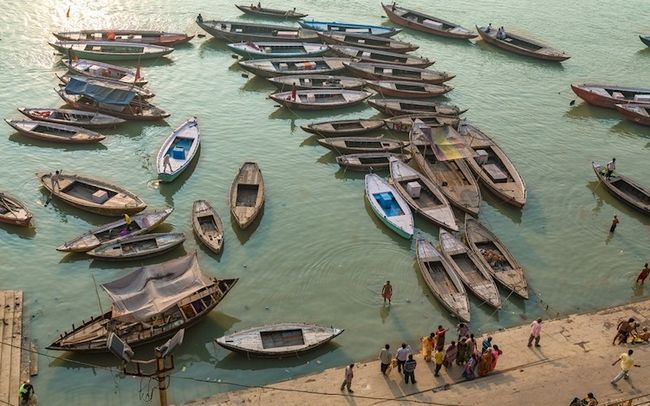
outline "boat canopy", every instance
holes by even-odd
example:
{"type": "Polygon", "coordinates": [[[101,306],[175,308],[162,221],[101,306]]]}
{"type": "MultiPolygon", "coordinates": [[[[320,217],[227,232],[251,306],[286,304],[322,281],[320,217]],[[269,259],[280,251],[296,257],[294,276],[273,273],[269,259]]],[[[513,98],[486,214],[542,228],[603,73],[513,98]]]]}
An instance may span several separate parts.
{"type": "Polygon", "coordinates": [[[419,119],[414,121],[412,130],[414,133],[413,139],[417,145],[423,145],[431,148],[436,158],[440,161],[446,161],[473,157],[477,154],[464,143],[456,130],[449,126],[433,127],[427,125],[419,119]]]}
{"type": "Polygon", "coordinates": [[[97,81],[86,81],[81,78],[71,77],[65,88],[66,93],[86,96],[91,98],[99,103],[118,105],[123,106],[128,106],[138,93],[127,89],[114,87],[107,83],[100,83],[97,81]]]}
{"type": "Polygon", "coordinates": [[[146,321],[176,305],[180,301],[203,288],[213,285],[214,281],[200,270],[196,254],[190,255],[159,264],[141,267],[128,275],[114,281],[102,285],[102,287],[113,300],[112,318],[122,321],[146,321]]]}

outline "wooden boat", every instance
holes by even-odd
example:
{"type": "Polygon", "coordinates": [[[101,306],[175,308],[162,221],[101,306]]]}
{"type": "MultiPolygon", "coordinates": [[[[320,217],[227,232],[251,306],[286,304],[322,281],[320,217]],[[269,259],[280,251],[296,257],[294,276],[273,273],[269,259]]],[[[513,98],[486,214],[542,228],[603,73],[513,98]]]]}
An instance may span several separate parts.
{"type": "Polygon", "coordinates": [[[201,143],[199,127],[196,117],[189,119],[176,129],[172,133],[163,143],[157,155],[156,164],[158,175],[158,179],[162,182],[171,182],[177,178],[190,164],[197,155],[201,143]]]}
{"type": "Polygon", "coordinates": [[[425,113],[423,114],[411,114],[396,116],[384,119],[385,126],[389,129],[401,133],[409,133],[413,126],[414,120],[420,120],[425,125],[429,127],[437,127],[446,126],[457,127],[460,121],[458,118],[448,117],[443,117],[432,114],[425,113]]]}
{"type": "Polygon", "coordinates": [[[231,185],[229,193],[230,210],[236,222],[241,229],[246,229],[255,219],[261,211],[265,200],[265,186],[261,171],[256,162],[245,162],[241,167],[231,185]]]}
{"type": "Polygon", "coordinates": [[[393,186],[412,209],[427,220],[438,226],[454,231],[458,231],[458,226],[455,219],[453,211],[447,199],[438,187],[423,175],[403,162],[397,159],[390,159],[390,174],[393,186]]]}
{"type": "Polygon", "coordinates": [[[101,61],[124,61],[156,59],[171,53],[175,49],[155,45],[124,42],[104,41],[59,41],[48,44],[67,57],[73,57],[101,61]]]}
{"type": "Polygon", "coordinates": [[[449,105],[426,101],[420,101],[404,99],[373,99],[367,102],[372,107],[383,113],[393,116],[399,115],[410,114],[427,113],[445,117],[456,117],[461,114],[465,113],[468,109],[462,109],[454,105],[449,105]]]}
{"type": "Polygon", "coordinates": [[[555,61],[559,62],[564,61],[571,57],[564,52],[556,49],[535,40],[516,34],[507,31],[505,39],[499,39],[496,35],[498,30],[492,27],[488,33],[486,27],[481,27],[475,26],[482,40],[501,49],[521,55],[548,61],[555,61]]]}
{"type": "Polygon", "coordinates": [[[42,121],[28,120],[9,120],[5,119],[5,122],[20,133],[31,138],[56,143],[85,144],[92,143],[96,143],[105,139],[105,135],[79,127],[68,125],[52,123],[42,121]]]}
{"type": "Polygon", "coordinates": [[[598,163],[592,162],[593,169],[600,182],[602,182],[613,196],[646,215],[650,215],[650,190],[642,185],[626,176],[614,172],[608,181],[603,173],[604,167],[598,163]]]}
{"type": "Polygon", "coordinates": [[[347,58],[327,58],[289,58],[263,59],[239,61],[238,64],[244,69],[258,76],[269,78],[275,76],[315,74],[323,75],[324,74],[334,74],[342,71],[346,68],[343,63],[350,60],[347,58]]]}
{"type": "MultiPolygon", "coordinates": [[[[410,151],[417,165],[424,175],[437,185],[452,205],[468,213],[477,215],[480,209],[481,195],[478,183],[468,166],[462,159],[442,161],[436,158],[430,143],[423,143],[418,140],[429,127],[417,125],[410,133],[410,151]]],[[[448,127],[441,127],[440,131],[444,134],[449,131],[448,127]]],[[[438,131],[433,127],[431,131],[438,131]]]]}
{"type": "Polygon", "coordinates": [[[325,327],[303,323],[280,323],[276,324],[254,327],[215,339],[217,344],[231,351],[245,354],[249,356],[271,358],[279,358],[298,355],[324,345],[341,334],[344,330],[331,327],[325,327]]]}
{"type": "Polygon", "coordinates": [[[70,81],[73,78],[79,81],[82,81],[90,85],[96,85],[105,87],[109,87],[113,89],[120,89],[124,91],[133,91],[138,99],[149,99],[154,97],[156,95],[149,89],[131,84],[122,83],[111,80],[105,80],[101,78],[90,77],[81,75],[76,75],[67,73],[63,75],[55,74],[63,85],[67,85],[70,81]]]}
{"type": "Polygon", "coordinates": [[[192,210],[192,226],[195,234],[203,244],[216,254],[222,253],[224,241],[224,228],[221,219],[214,208],[206,200],[198,200],[193,203],[192,210]]]}
{"type": "Polygon", "coordinates": [[[183,33],[172,33],[160,31],[142,30],[81,30],[83,31],[60,32],[52,34],[61,41],[84,41],[88,40],[97,41],[108,41],[149,44],[171,47],[172,46],[188,42],[194,37],[183,33]]]}
{"type": "Polygon", "coordinates": [[[71,331],[65,331],[46,349],[53,350],[83,352],[108,352],[107,339],[110,332],[114,333],[132,348],[173,336],[179,329],[187,329],[203,319],[223,300],[239,279],[216,279],[208,276],[201,270],[195,253],[190,255],[154,265],[144,266],[117,280],[101,285],[112,301],[111,309],[107,312],[93,317],[73,327],[71,331]]]}
{"type": "Polygon", "coordinates": [[[365,81],[361,79],[357,78],[341,76],[317,75],[308,74],[306,75],[298,75],[280,76],[268,78],[271,83],[282,90],[291,89],[293,85],[298,89],[333,89],[356,90],[361,90],[365,85],[365,81]]]}
{"type": "Polygon", "coordinates": [[[343,45],[359,47],[376,50],[400,53],[405,53],[413,51],[420,47],[414,44],[385,37],[365,34],[341,33],[327,31],[317,33],[321,40],[325,43],[335,45],[343,45]]]}
{"type": "Polygon", "coordinates": [[[298,19],[302,18],[307,17],[307,14],[296,12],[295,8],[292,10],[284,10],[261,7],[252,6],[244,5],[237,5],[236,3],[235,7],[247,14],[253,15],[273,18],[292,19],[298,19]]]}
{"type": "Polygon", "coordinates": [[[95,112],[88,112],[79,110],[48,108],[28,108],[24,107],[17,110],[31,119],[59,124],[63,124],[87,128],[99,128],[114,127],[125,122],[125,120],[108,115],[95,112]]]}
{"type": "Polygon", "coordinates": [[[352,74],[358,77],[371,80],[398,80],[420,82],[432,84],[439,84],[452,79],[456,76],[447,72],[436,71],[428,69],[399,65],[392,65],[372,63],[356,62],[348,62],[344,64],[352,74]]]}
{"type": "Polygon", "coordinates": [[[147,233],[161,224],[172,212],[174,208],[166,208],[166,209],[147,212],[139,213],[130,217],[131,222],[127,225],[124,218],[92,229],[81,235],[65,243],[57,248],[58,251],[67,252],[86,252],[105,244],[110,244],[118,240],[127,236],[133,236],[147,233]]]}
{"type": "Polygon", "coordinates": [[[617,104],[616,107],[618,112],[624,117],[629,120],[641,125],[650,126],[650,104],[645,105],[641,104],[617,104]]]}
{"type": "Polygon", "coordinates": [[[0,192],[0,222],[17,226],[28,226],[30,223],[33,216],[25,204],[15,197],[12,196],[3,192],[0,192]]]}
{"type": "Polygon", "coordinates": [[[112,115],[126,120],[147,121],[157,121],[169,117],[169,113],[143,100],[134,99],[135,92],[124,92],[125,97],[121,100],[131,100],[126,104],[108,104],[100,101],[102,97],[99,93],[73,94],[67,92],[66,89],[59,89],[57,93],[68,105],[76,109],[112,115]]]}
{"type": "Polygon", "coordinates": [[[408,66],[421,68],[425,68],[434,64],[435,62],[427,58],[417,57],[407,54],[384,51],[343,45],[331,45],[330,48],[333,52],[341,56],[368,63],[378,63],[398,65],[408,66]]]}
{"type": "Polygon", "coordinates": [[[247,59],[285,58],[315,57],[320,56],[326,53],[329,49],[327,45],[311,43],[291,42],[243,42],[239,43],[226,44],[232,51],[247,59]]]}
{"type": "Polygon", "coordinates": [[[428,98],[442,95],[451,91],[453,87],[445,85],[438,85],[406,81],[382,80],[377,81],[367,81],[367,86],[383,96],[388,97],[413,98],[428,98]]]}
{"type": "Polygon", "coordinates": [[[650,47],[650,36],[644,36],[640,35],[639,37],[642,42],[649,47],[650,47]]]}
{"type": "Polygon", "coordinates": [[[456,317],[465,322],[469,322],[470,318],[469,303],[468,297],[462,282],[452,266],[434,247],[431,243],[423,239],[418,239],[416,243],[416,257],[420,272],[427,285],[439,302],[446,308],[456,317]]]}
{"type": "Polygon", "coordinates": [[[317,21],[313,20],[301,20],[297,22],[303,28],[316,31],[321,31],[343,33],[350,33],[367,34],[379,36],[390,37],[400,32],[402,30],[393,27],[389,27],[372,25],[346,23],[330,21],[317,21]]]}
{"type": "Polygon", "coordinates": [[[370,173],[365,176],[365,195],[373,211],[381,221],[385,224],[392,230],[402,237],[408,239],[412,238],[414,231],[414,220],[410,209],[407,203],[391,185],[385,180],[376,174],[370,173]]]}
{"type": "Polygon", "coordinates": [[[145,209],[146,205],[139,197],[125,189],[112,183],[75,174],[69,174],[61,175],[58,187],[52,185],[51,173],[37,173],[36,175],[43,187],[49,191],[51,196],[56,197],[77,208],[96,214],[108,216],[121,216],[125,214],[135,214],[145,209]]]}
{"type": "Polygon", "coordinates": [[[363,91],[334,89],[330,90],[318,90],[312,89],[308,90],[296,90],[296,99],[292,98],[292,92],[281,92],[269,95],[272,100],[282,105],[292,109],[309,110],[323,110],[347,107],[361,103],[371,96],[371,94],[363,91]]]}
{"type": "Polygon", "coordinates": [[[155,233],[153,234],[144,234],[133,236],[129,236],[112,243],[105,244],[86,252],[91,257],[102,260],[131,260],[148,258],[160,255],[171,250],[180,245],[185,241],[185,237],[183,233],[155,233]]]}
{"type": "MultiPolygon", "coordinates": [[[[523,207],[527,199],[527,189],[524,181],[514,165],[506,154],[496,142],[486,134],[476,127],[461,121],[458,132],[467,146],[476,152],[475,157],[464,159],[479,181],[498,197],[504,201],[516,207],[523,207]]],[[[448,130],[456,132],[452,129],[448,130]]]]}
{"type": "Polygon", "coordinates": [[[144,86],[148,83],[139,72],[139,70],[133,71],[127,68],[106,63],[82,59],[64,61],[64,65],[69,71],[79,75],[95,78],[140,86],[144,86]]]}
{"type": "Polygon", "coordinates": [[[588,84],[572,84],[571,88],[576,95],[591,105],[613,109],[619,104],[640,104],[650,106],[650,88],[643,88],[627,87],[612,85],[588,84]]]}
{"type": "Polygon", "coordinates": [[[389,169],[390,159],[393,158],[405,162],[411,159],[409,154],[398,154],[386,152],[372,152],[370,153],[361,153],[342,155],[336,157],[337,163],[343,168],[355,171],[373,172],[380,170],[389,169]]]}
{"type": "Polygon", "coordinates": [[[523,267],[518,262],[505,245],[495,235],[476,219],[467,214],[465,215],[465,238],[468,245],[474,252],[496,281],[505,287],[524,299],[528,299],[528,284],[526,280],[523,267]]]}
{"type": "Polygon", "coordinates": [[[439,232],[440,251],[445,258],[468,289],[483,302],[497,309],[501,309],[501,298],[497,287],[487,268],[474,251],[473,251],[447,231],[441,229],[439,232]]]}
{"type": "Polygon", "coordinates": [[[322,145],[339,153],[383,152],[387,152],[398,151],[405,147],[408,143],[398,140],[385,138],[367,137],[334,137],[332,138],[325,138],[316,140],[322,145]]]}
{"type": "Polygon", "coordinates": [[[301,126],[304,131],[326,137],[333,136],[346,136],[362,134],[376,130],[384,126],[383,120],[373,119],[351,119],[349,120],[341,120],[313,123],[301,126]]]}
{"type": "Polygon", "coordinates": [[[238,21],[215,21],[217,20],[204,21],[197,19],[197,24],[205,31],[216,38],[230,43],[250,41],[274,41],[297,42],[320,42],[318,35],[313,31],[303,29],[289,26],[264,24],[249,23],[238,21]]]}
{"type": "Polygon", "coordinates": [[[471,39],[477,36],[465,28],[457,24],[429,15],[410,9],[398,6],[394,3],[390,5],[381,3],[383,8],[390,21],[396,24],[420,31],[440,36],[452,38],[465,39],[471,39]]]}

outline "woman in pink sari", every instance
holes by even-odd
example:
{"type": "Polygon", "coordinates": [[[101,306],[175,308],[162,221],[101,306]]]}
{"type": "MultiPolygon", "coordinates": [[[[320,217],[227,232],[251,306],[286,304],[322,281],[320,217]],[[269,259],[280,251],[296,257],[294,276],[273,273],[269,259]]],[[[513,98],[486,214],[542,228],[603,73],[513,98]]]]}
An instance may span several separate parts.
{"type": "Polygon", "coordinates": [[[490,350],[492,354],[492,360],[490,366],[490,371],[491,371],[495,370],[499,356],[503,353],[499,348],[497,345],[493,345],[492,349],[490,350]]]}

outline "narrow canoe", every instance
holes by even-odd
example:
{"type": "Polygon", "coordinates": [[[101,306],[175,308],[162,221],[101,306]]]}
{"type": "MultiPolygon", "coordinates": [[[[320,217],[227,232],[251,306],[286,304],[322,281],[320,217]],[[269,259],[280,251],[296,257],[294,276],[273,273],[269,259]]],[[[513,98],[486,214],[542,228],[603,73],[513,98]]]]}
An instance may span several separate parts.
{"type": "Polygon", "coordinates": [[[476,152],[475,157],[464,159],[479,181],[500,199],[516,207],[523,207],[527,199],[527,191],[525,183],[515,166],[503,150],[492,138],[476,127],[463,121],[459,126],[458,132],[465,144],[476,152]]]}
{"type": "Polygon", "coordinates": [[[156,233],[152,234],[144,234],[133,236],[129,236],[112,243],[105,244],[86,252],[90,256],[97,259],[106,260],[131,260],[148,258],[160,255],[171,250],[180,245],[185,241],[185,237],[183,233],[156,233]]]}
{"type": "Polygon", "coordinates": [[[644,36],[640,35],[639,37],[642,42],[649,47],[650,47],[650,36],[644,36]]]}
{"type": "Polygon", "coordinates": [[[459,231],[453,211],[448,201],[440,189],[432,182],[423,175],[408,165],[396,159],[390,159],[390,174],[393,186],[414,211],[419,214],[427,220],[438,226],[454,231],[459,231]]]}
{"type": "Polygon", "coordinates": [[[276,324],[254,327],[215,339],[217,344],[231,351],[257,357],[279,358],[297,355],[317,348],[327,343],[341,334],[344,330],[331,327],[324,327],[303,323],[280,323],[276,324]]]}
{"type": "MultiPolygon", "coordinates": [[[[481,195],[478,183],[467,164],[462,159],[442,161],[436,158],[430,143],[421,143],[417,139],[427,127],[425,126],[423,130],[419,127],[414,127],[410,134],[410,138],[411,144],[410,151],[417,165],[424,175],[436,184],[445,195],[452,205],[468,213],[475,215],[479,212],[481,200],[481,195]]],[[[442,126],[440,130],[444,135],[448,128],[442,126]]]]}
{"type": "Polygon", "coordinates": [[[146,204],[136,195],[123,188],[112,183],[75,174],[69,174],[61,175],[58,187],[52,185],[51,173],[37,173],[36,175],[44,188],[49,191],[51,195],[60,199],[66,203],[82,210],[101,215],[110,216],[119,216],[138,213],[146,208],[146,204]]]}
{"type": "Polygon", "coordinates": [[[490,273],[494,279],[505,287],[524,299],[528,299],[528,284],[522,267],[504,244],[489,230],[477,220],[466,214],[465,219],[465,236],[467,243],[490,273]]]}
{"type": "Polygon", "coordinates": [[[416,257],[420,272],[422,276],[429,288],[443,306],[449,310],[454,316],[466,322],[470,321],[469,300],[466,291],[459,277],[452,266],[447,261],[434,247],[430,242],[419,238],[416,243],[416,257]]]}
{"type": "Polygon", "coordinates": [[[368,63],[390,64],[421,68],[425,68],[434,64],[435,62],[427,58],[417,57],[407,54],[399,53],[342,45],[331,45],[330,48],[333,52],[341,56],[368,63]]]}
{"type": "Polygon", "coordinates": [[[404,99],[373,99],[368,101],[368,104],[379,111],[388,115],[394,116],[408,114],[427,113],[445,117],[456,117],[466,112],[469,109],[462,109],[454,105],[449,105],[426,101],[420,101],[404,99]]]}
{"type": "Polygon", "coordinates": [[[206,200],[198,200],[193,203],[192,210],[192,225],[194,233],[203,244],[216,254],[221,253],[224,243],[224,228],[221,219],[214,208],[206,200]]]}
{"type": "Polygon", "coordinates": [[[0,222],[12,225],[25,227],[29,225],[33,216],[24,203],[15,197],[0,191],[0,222]]]}
{"type": "Polygon", "coordinates": [[[615,109],[617,104],[641,104],[650,106],[650,88],[644,88],[626,87],[614,85],[610,85],[588,84],[572,84],[571,88],[576,95],[588,103],[596,106],[615,109]]]}
{"type": "Polygon", "coordinates": [[[79,110],[48,108],[28,108],[24,107],[17,110],[31,119],[59,124],[63,124],[87,128],[99,128],[114,127],[125,122],[125,120],[105,114],[94,112],[90,112],[79,110]]]}
{"type": "Polygon", "coordinates": [[[60,32],[52,34],[58,39],[64,41],[82,41],[86,40],[101,41],[112,41],[134,43],[150,44],[170,47],[179,44],[188,42],[194,37],[183,33],[172,33],[160,31],[138,30],[81,30],[83,31],[60,32]]]}
{"type": "Polygon", "coordinates": [[[317,90],[312,89],[308,90],[296,90],[296,99],[292,98],[292,92],[281,92],[269,95],[270,98],[281,105],[289,108],[303,110],[324,110],[340,108],[352,106],[361,103],[372,95],[364,91],[335,89],[331,90],[317,90]]]}
{"type": "Polygon", "coordinates": [[[347,62],[345,64],[351,73],[356,76],[364,79],[375,80],[400,80],[420,82],[432,84],[439,84],[452,79],[456,76],[449,73],[422,68],[412,67],[401,65],[393,65],[358,62],[347,62]]]}
{"type": "Polygon", "coordinates": [[[387,152],[398,151],[405,147],[408,143],[398,140],[385,138],[367,137],[334,137],[332,138],[325,138],[316,140],[322,145],[339,153],[383,152],[387,152]]]}
{"type": "Polygon", "coordinates": [[[444,257],[453,268],[468,289],[483,302],[495,308],[500,309],[502,304],[498,289],[494,281],[487,268],[474,252],[450,233],[441,229],[439,232],[440,250],[444,257]]]}
{"type": "Polygon", "coordinates": [[[374,90],[378,93],[385,97],[412,98],[429,98],[442,95],[447,93],[453,89],[453,87],[445,85],[438,85],[408,81],[382,80],[376,81],[367,81],[367,86],[374,90]]]}
{"type": "Polygon", "coordinates": [[[330,21],[317,21],[313,20],[301,20],[297,22],[302,27],[310,30],[321,31],[364,34],[367,34],[379,36],[390,37],[400,32],[402,30],[393,27],[389,27],[372,25],[347,23],[330,21]]]}
{"type": "Polygon", "coordinates": [[[20,133],[31,138],[56,143],[64,143],[79,144],[96,143],[105,139],[105,135],[79,127],[68,125],[32,120],[9,120],[5,119],[5,122],[20,133]]]}
{"type": "Polygon", "coordinates": [[[90,85],[97,85],[125,91],[133,91],[138,99],[147,99],[152,98],[156,95],[149,89],[131,84],[122,83],[111,80],[105,80],[100,77],[91,77],[67,73],[63,75],[55,74],[63,85],[67,85],[71,79],[82,81],[90,85]]]}
{"type": "Polygon", "coordinates": [[[217,20],[204,21],[197,18],[196,22],[202,29],[214,37],[231,43],[247,41],[274,41],[297,42],[320,42],[318,35],[313,31],[289,26],[264,24],[249,23],[238,21],[215,21],[217,20]]]}
{"type": "Polygon", "coordinates": [[[200,145],[200,133],[198,123],[196,117],[188,120],[180,126],[165,140],[158,153],[156,163],[158,175],[158,179],[162,182],[171,182],[179,176],[190,164],[197,155],[200,145]],[[166,156],[169,156],[168,161],[168,166],[166,163],[166,156]]]}
{"type": "Polygon", "coordinates": [[[242,42],[240,43],[232,43],[227,45],[232,51],[247,59],[285,58],[316,57],[324,54],[330,49],[327,45],[303,42],[242,42]]]}
{"type": "Polygon", "coordinates": [[[396,116],[384,119],[385,124],[387,128],[393,131],[401,133],[410,133],[415,120],[419,120],[425,125],[429,127],[437,127],[446,126],[457,127],[460,121],[459,118],[446,117],[442,117],[432,114],[422,113],[424,114],[411,114],[396,116]]]}
{"type": "Polygon", "coordinates": [[[139,86],[143,86],[148,83],[141,74],[124,67],[101,62],[82,59],[64,61],[64,66],[70,71],[79,75],[108,80],[139,86]]]}
{"type": "Polygon", "coordinates": [[[265,186],[261,171],[256,162],[245,162],[241,167],[231,185],[229,193],[230,210],[236,222],[241,229],[246,229],[255,219],[261,211],[265,200],[265,186]]]}
{"type": "Polygon", "coordinates": [[[365,175],[365,195],[373,211],[381,221],[400,236],[407,239],[413,238],[414,230],[414,220],[410,209],[407,203],[391,185],[381,177],[372,173],[365,175]]]}
{"type": "Polygon", "coordinates": [[[616,107],[618,112],[624,117],[629,120],[641,125],[650,126],[650,104],[645,105],[639,104],[617,104],[616,107]]]}
{"type": "Polygon", "coordinates": [[[365,48],[383,51],[387,51],[401,53],[405,53],[413,51],[420,47],[414,44],[385,37],[366,34],[343,33],[331,32],[326,32],[318,32],[318,35],[323,42],[332,45],[345,45],[365,48]]]}
{"type": "Polygon", "coordinates": [[[112,243],[123,237],[139,235],[151,231],[161,224],[172,212],[174,208],[166,208],[166,209],[147,212],[139,213],[130,217],[131,222],[127,225],[124,218],[92,229],[81,235],[65,243],[56,249],[59,251],[66,252],[86,252],[102,245],[112,243]]]}
{"type": "Polygon", "coordinates": [[[280,76],[268,78],[271,83],[282,90],[291,89],[293,85],[298,89],[333,89],[356,90],[361,90],[365,85],[365,81],[359,78],[340,76],[302,74],[304,75],[298,75],[280,76]]]}
{"type": "Polygon", "coordinates": [[[169,113],[143,100],[137,99],[132,100],[128,105],[111,105],[98,102],[88,95],[72,94],[67,93],[64,89],[59,89],[57,93],[67,104],[76,109],[94,112],[99,112],[127,120],[146,121],[157,121],[169,117],[169,113]]]}
{"type": "Polygon", "coordinates": [[[234,5],[241,11],[247,14],[266,17],[286,19],[298,19],[302,18],[307,17],[307,14],[296,12],[295,8],[291,10],[284,10],[261,7],[252,6],[246,5],[238,5],[234,5]]]}
{"type": "Polygon", "coordinates": [[[406,154],[398,154],[386,152],[375,152],[373,153],[361,153],[342,155],[336,157],[337,163],[343,168],[355,171],[374,172],[380,170],[389,169],[390,161],[393,158],[401,161],[406,162],[410,159],[410,155],[406,154]]]}
{"type": "Polygon", "coordinates": [[[381,4],[390,21],[396,24],[416,30],[440,36],[452,38],[465,39],[475,38],[477,36],[467,29],[457,24],[413,10],[398,6],[394,3],[391,5],[381,4]]]}
{"type": "Polygon", "coordinates": [[[607,180],[603,173],[603,166],[597,163],[592,162],[593,169],[600,182],[604,184],[609,192],[618,199],[646,215],[650,215],[650,190],[642,185],[626,176],[615,173],[611,175],[610,180],[607,180]]]}
{"type": "Polygon", "coordinates": [[[326,137],[337,136],[346,136],[362,134],[376,130],[384,126],[384,121],[379,119],[351,119],[349,120],[342,120],[313,123],[301,126],[304,131],[326,137]]]}
{"type": "Polygon", "coordinates": [[[67,57],[71,56],[79,58],[101,61],[124,61],[156,59],[171,53],[175,49],[171,48],[147,44],[138,44],[126,42],[100,41],[58,41],[49,44],[59,52],[67,57]]]}
{"type": "Polygon", "coordinates": [[[344,70],[345,68],[344,62],[348,62],[349,58],[289,58],[263,59],[239,61],[238,64],[244,69],[258,76],[265,77],[271,77],[283,75],[326,74],[335,74],[344,70]]]}
{"type": "Polygon", "coordinates": [[[565,52],[558,50],[547,45],[532,39],[524,37],[520,35],[506,32],[506,39],[498,39],[496,36],[498,30],[492,27],[488,33],[486,27],[481,27],[475,26],[482,40],[501,49],[521,55],[548,61],[555,61],[559,62],[564,61],[570,58],[565,52]]]}

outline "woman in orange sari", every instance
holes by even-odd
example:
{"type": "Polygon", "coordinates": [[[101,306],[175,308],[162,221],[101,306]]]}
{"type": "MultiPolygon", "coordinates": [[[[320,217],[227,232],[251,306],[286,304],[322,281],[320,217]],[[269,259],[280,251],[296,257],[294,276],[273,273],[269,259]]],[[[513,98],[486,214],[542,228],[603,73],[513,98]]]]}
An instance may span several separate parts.
{"type": "Polygon", "coordinates": [[[499,356],[503,353],[499,348],[497,345],[493,345],[491,352],[492,356],[492,360],[491,362],[489,371],[493,371],[496,367],[499,356]]]}
{"type": "Polygon", "coordinates": [[[493,354],[491,350],[487,350],[482,354],[478,364],[478,370],[477,368],[478,376],[481,377],[486,376],[490,371],[491,366],[493,362],[493,354]]]}
{"type": "Polygon", "coordinates": [[[424,360],[428,362],[432,361],[432,352],[435,347],[436,343],[435,338],[435,334],[431,333],[429,337],[422,337],[421,341],[422,343],[422,350],[421,352],[424,360]]]}

